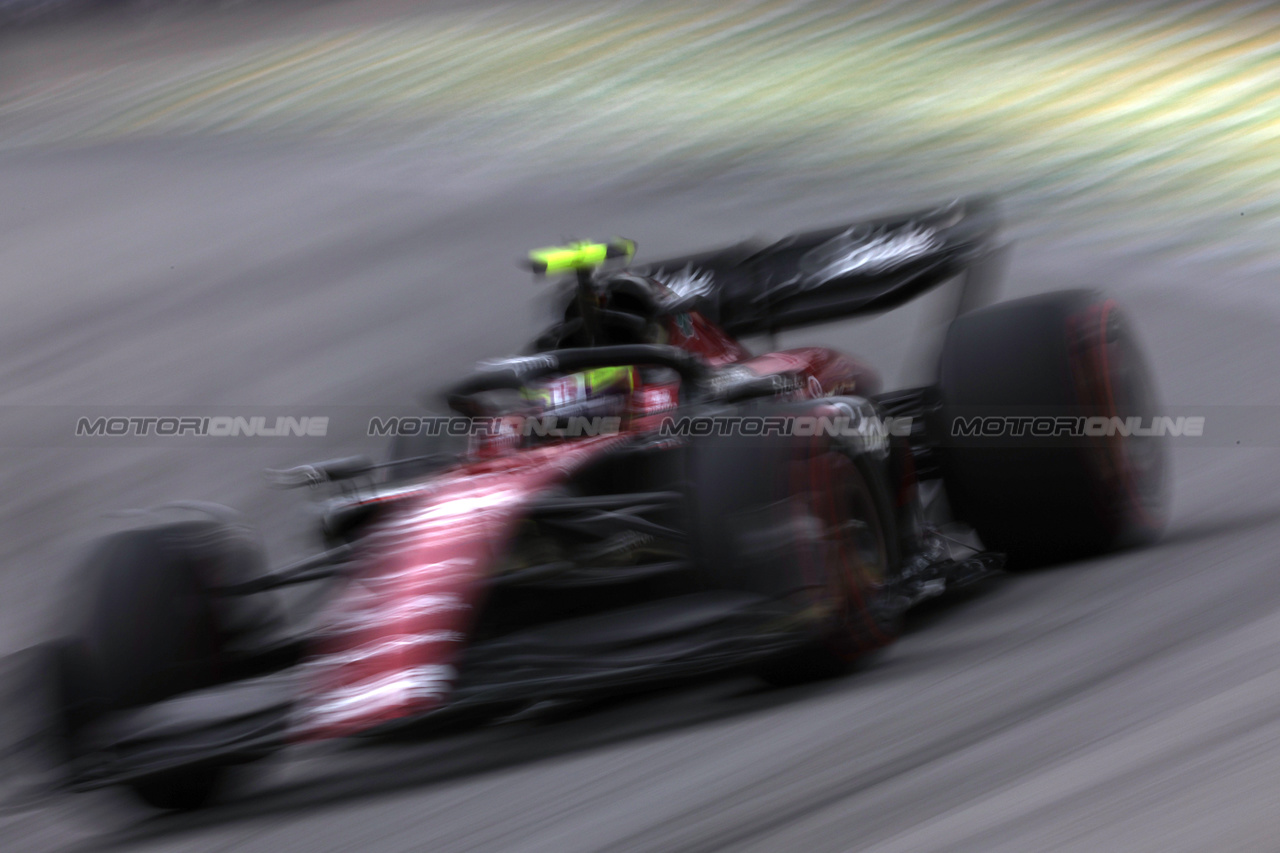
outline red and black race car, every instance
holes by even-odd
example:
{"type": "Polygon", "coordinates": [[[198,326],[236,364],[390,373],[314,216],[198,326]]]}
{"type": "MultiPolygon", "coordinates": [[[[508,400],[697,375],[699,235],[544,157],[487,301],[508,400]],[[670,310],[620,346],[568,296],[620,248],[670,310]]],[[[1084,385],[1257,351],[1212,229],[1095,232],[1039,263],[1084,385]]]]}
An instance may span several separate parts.
{"type": "Polygon", "coordinates": [[[782,683],[828,676],[895,639],[904,611],[923,599],[1012,567],[1097,553],[1153,538],[1163,522],[1163,455],[1158,439],[1122,427],[1151,413],[1151,383],[1131,333],[1115,303],[1091,291],[1058,292],[982,307],[998,267],[995,206],[980,199],[656,263],[636,264],[630,242],[573,245],[531,254],[536,273],[565,277],[564,316],[519,356],[487,362],[444,394],[457,417],[399,426],[388,460],[344,459],[274,473],[282,485],[334,485],[323,514],[324,551],[295,565],[267,571],[252,531],[231,511],[119,532],[98,543],[84,565],[67,634],[48,657],[57,697],[53,714],[71,789],[124,783],[157,807],[185,808],[205,801],[227,769],[301,741],[502,717],[548,704],[737,669],[782,683]],[[811,347],[752,355],[738,339],[892,308],[953,280],[962,292],[931,386],[884,392],[873,370],[835,350],[811,347]],[[275,597],[280,587],[327,583],[322,603],[303,629],[285,624],[275,597]]]}

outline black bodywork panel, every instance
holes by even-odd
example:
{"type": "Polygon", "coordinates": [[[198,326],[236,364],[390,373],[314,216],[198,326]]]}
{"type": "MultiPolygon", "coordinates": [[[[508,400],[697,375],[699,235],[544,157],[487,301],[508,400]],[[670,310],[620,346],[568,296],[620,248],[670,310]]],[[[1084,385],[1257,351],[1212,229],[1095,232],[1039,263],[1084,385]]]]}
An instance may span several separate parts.
{"type": "Polygon", "coordinates": [[[654,277],[676,291],[686,308],[696,309],[732,335],[742,336],[890,310],[959,275],[970,276],[996,248],[993,244],[999,216],[991,198],[971,198],[937,208],[801,233],[771,244],[745,243],[719,250],[635,266],[637,272],[654,277]]]}

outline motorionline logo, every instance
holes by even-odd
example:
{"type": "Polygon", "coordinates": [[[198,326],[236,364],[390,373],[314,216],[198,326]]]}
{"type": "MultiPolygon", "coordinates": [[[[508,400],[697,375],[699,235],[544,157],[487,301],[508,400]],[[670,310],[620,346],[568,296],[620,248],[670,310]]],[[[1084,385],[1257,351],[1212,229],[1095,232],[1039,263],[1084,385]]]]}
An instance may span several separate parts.
{"type": "Polygon", "coordinates": [[[951,437],[1129,437],[1181,436],[1198,437],[1203,435],[1205,420],[1204,416],[1154,416],[1147,418],[1132,416],[1128,418],[1096,416],[1008,416],[993,415],[968,417],[958,416],[951,421],[951,437]]]}
{"type": "Polygon", "coordinates": [[[850,437],[889,436],[906,437],[910,435],[913,420],[912,416],[879,418],[874,417],[824,416],[692,416],[679,418],[665,417],[659,428],[659,433],[664,436],[767,436],[772,435],[810,437],[825,435],[850,437]]]}
{"type": "Polygon", "coordinates": [[[511,415],[496,417],[372,417],[369,422],[367,435],[376,437],[425,435],[432,436],[476,437],[520,435],[526,437],[586,437],[618,434],[621,430],[622,418],[618,416],[530,416],[511,415]]]}
{"type": "Polygon", "coordinates": [[[277,417],[257,416],[180,416],[110,417],[101,416],[96,418],[79,417],[74,434],[79,437],[106,436],[114,437],[137,436],[284,437],[326,437],[330,420],[328,416],[277,417]]]}
{"type": "MultiPolygon", "coordinates": [[[[666,416],[656,428],[661,436],[762,436],[777,435],[807,437],[820,435],[869,437],[910,436],[912,417],[887,418],[836,416],[783,416],[771,417],[727,416],[688,416],[678,418],[666,416]]],[[[487,418],[449,417],[374,417],[369,420],[367,435],[380,437],[417,435],[471,437],[508,435],[570,437],[612,435],[622,431],[621,417],[545,416],[513,416],[487,418]]]]}

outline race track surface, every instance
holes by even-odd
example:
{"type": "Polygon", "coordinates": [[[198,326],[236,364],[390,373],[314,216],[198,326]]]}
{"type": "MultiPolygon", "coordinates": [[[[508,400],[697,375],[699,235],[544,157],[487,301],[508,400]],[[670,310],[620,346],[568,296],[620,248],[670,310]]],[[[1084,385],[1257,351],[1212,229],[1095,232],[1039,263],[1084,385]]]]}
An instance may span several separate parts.
{"type": "MultiPolygon", "coordinates": [[[[1089,196],[1058,208],[1027,192],[1012,198],[1014,250],[1005,296],[1101,284],[1127,306],[1171,406],[1254,407],[1248,440],[1180,444],[1174,455],[1174,512],[1166,537],[1152,548],[995,580],[974,594],[917,612],[901,642],[849,678],[780,691],[746,679],[726,680],[429,741],[292,750],[243,777],[221,803],[194,815],[154,815],[115,791],[52,799],[0,816],[0,849],[194,851],[792,851],[1275,850],[1280,833],[1280,427],[1260,422],[1280,403],[1280,324],[1274,218],[1204,238],[1203,215],[1249,219],[1273,184],[1262,183],[1250,208],[1174,195],[1158,228],[1123,214],[1149,203],[1097,196],[1106,229],[1089,220],[1089,196]]],[[[514,264],[526,249],[571,236],[633,236],[648,258],[895,209],[928,197],[928,182],[837,181],[752,161],[726,169],[618,173],[607,159],[552,168],[529,152],[476,151],[456,138],[183,133],[41,140],[59,110],[0,113],[29,142],[0,151],[0,394],[5,462],[0,468],[0,653],[16,652],[48,635],[71,566],[89,538],[117,523],[103,514],[180,497],[231,503],[260,520],[273,560],[302,553],[309,517],[302,497],[266,490],[259,470],[380,448],[372,439],[206,447],[78,445],[69,435],[77,407],[274,407],[291,411],[384,406],[396,414],[480,358],[514,351],[534,329],[539,290],[514,264]]],[[[782,335],[783,346],[821,340],[880,364],[891,387],[923,376],[945,293],[880,319],[782,335]]],[[[949,191],[988,189],[993,169],[967,181],[960,165],[949,191]]]]}

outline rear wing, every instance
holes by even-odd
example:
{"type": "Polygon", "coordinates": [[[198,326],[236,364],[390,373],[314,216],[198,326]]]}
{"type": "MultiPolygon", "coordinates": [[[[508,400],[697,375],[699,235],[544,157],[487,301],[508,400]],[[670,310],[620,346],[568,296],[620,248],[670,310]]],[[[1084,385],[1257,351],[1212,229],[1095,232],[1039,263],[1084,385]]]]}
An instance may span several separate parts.
{"type": "Polygon", "coordinates": [[[640,265],[635,270],[658,279],[676,292],[683,307],[698,310],[733,335],[750,335],[890,310],[953,278],[964,276],[961,311],[984,299],[997,278],[999,249],[994,242],[1000,219],[993,199],[982,197],[957,201],[937,208],[797,234],[772,244],[746,243],[711,252],[640,265]]]}

